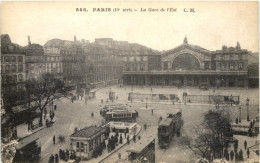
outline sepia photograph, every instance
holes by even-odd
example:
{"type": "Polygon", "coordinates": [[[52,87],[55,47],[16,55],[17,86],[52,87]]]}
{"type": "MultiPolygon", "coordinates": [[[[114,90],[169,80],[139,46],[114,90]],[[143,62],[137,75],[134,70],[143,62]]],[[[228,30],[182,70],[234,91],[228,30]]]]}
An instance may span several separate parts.
{"type": "Polygon", "coordinates": [[[90,2],[48,1],[6,2],[1,2],[1,111],[1,162],[6,163],[202,163],[259,163],[259,5],[257,1],[180,1],[176,2],[168,1],[147,2],[143,1],[102,1],[90,2]]]}

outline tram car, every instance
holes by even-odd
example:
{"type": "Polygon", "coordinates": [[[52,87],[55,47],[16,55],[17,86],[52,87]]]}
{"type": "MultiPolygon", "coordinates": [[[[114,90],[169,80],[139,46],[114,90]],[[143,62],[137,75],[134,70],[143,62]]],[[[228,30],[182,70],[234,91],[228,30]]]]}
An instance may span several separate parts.
{"type": "Polygon", "coordinates": [[[104,107],[104,108],[100,110],[100,114],[105,118],[106,122],[114,121],[117,122],[136,122],[136,117],[138,117],[138,113],[137,111],[133,111],[129,106],[121,104],[109,104],[104,107]]]}
{"type": "Polygon", "coordinates": [[[171,143],[173,135],[174,136],[180,136],[182,124],[182,115],[181,110],[177,109],[179,110],[174,110],[173,112],[169,113],[167,117],[162,119],[159,124],[158,129],[158,142],[160,147],[163,148],[168,148],[169,144],[171,143]]]}
{"type": "Polygon", "coordinates": [[[100,111],[100,114],[104,117],[105,117],[107,112],[111,112],[113,110],[127,110],[127,106],[123,104],[109,104],[105,105],[100,111]]]}
{"type": "Polygon", "coordinates": [[[116,109],[118,110],[114,110],[106,112],[105,118],[106,122],[112,121],[119,122],[136,122],[137,112],[132,110],[126,109],[128,110],[120,110],[116,109]]]}

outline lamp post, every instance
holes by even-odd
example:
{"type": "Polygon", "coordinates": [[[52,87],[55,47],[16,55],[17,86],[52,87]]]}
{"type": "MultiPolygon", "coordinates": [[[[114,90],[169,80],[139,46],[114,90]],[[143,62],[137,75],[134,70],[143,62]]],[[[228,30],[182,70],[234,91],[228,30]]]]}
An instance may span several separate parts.
{"type": "Polygon", "coordinates": [[[148,100],[146,97],[146,110],[148,108],[147,104],[147,100],[148,100]]]}
{"type": "Polygon", "coordinates": [[[241,105],[239,108],[240,113],[239,114],[239,123],[241,123],[241,105]]]}
{"type": "Polygon", "coordinates": [[[248,97],[246,101],[247,109],[247,121],[250,121],[249,116],[249,99],[248,97]]]}

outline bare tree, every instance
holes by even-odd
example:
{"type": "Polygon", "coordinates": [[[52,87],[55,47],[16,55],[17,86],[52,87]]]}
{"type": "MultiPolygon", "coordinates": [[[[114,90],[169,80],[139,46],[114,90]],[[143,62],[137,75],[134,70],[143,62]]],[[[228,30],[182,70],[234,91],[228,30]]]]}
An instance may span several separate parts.
{"type": "Polygon", "coordinates": [[[26,81],[26,92],[29,103],[34,102],[36,103],[37,107],[40,111],[40,118],[39,125],[42,125],[42,117],[44,108],[49,104],[51,104],[53,101],[62,97],[67,97],[70,95],[69,92],[69,87],[65,86],[64,82],[57,78],[52,74],[44,74],[38,79],[33,79],[26,81]]]}
{"type": "Polygon", "coordinates": [[[196,129],[194,134],[192,139],[188,137],[182,137],[181,142],[184,146],[189,148],[193,153],[199,157],[205,158],[206,159],[211,162],[215,158],[217,158],[222,157],[224,148],[225,148],[231,137],[232,138],[233,137],[230,124],[229,119],[224,113],[223,110],[210,110],[204,114],[204,118],[200,128],[196,129]]]}

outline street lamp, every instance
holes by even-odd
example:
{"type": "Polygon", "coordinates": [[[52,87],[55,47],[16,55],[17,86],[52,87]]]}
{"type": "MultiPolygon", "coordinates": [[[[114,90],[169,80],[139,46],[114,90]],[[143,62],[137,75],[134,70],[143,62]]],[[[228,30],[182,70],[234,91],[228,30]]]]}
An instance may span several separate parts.
{"type": "Polygon", "coordinates": [[[147,104],[147,100],[148,100],[146,97],[146,110],[148,108],[147,104]]]}
{"type": "Polygon", "coordinates": [[[241,123],[241,105],[239,108],[240,113],[238,114],[240,114],[239,117],[239,123],[241,123]]]}
{"type": "Polygon", "coordinates": [[[247,109],[247,121],[250,121],[249,116],[249,99],[248,97],[246,101],[247,109]]]}

